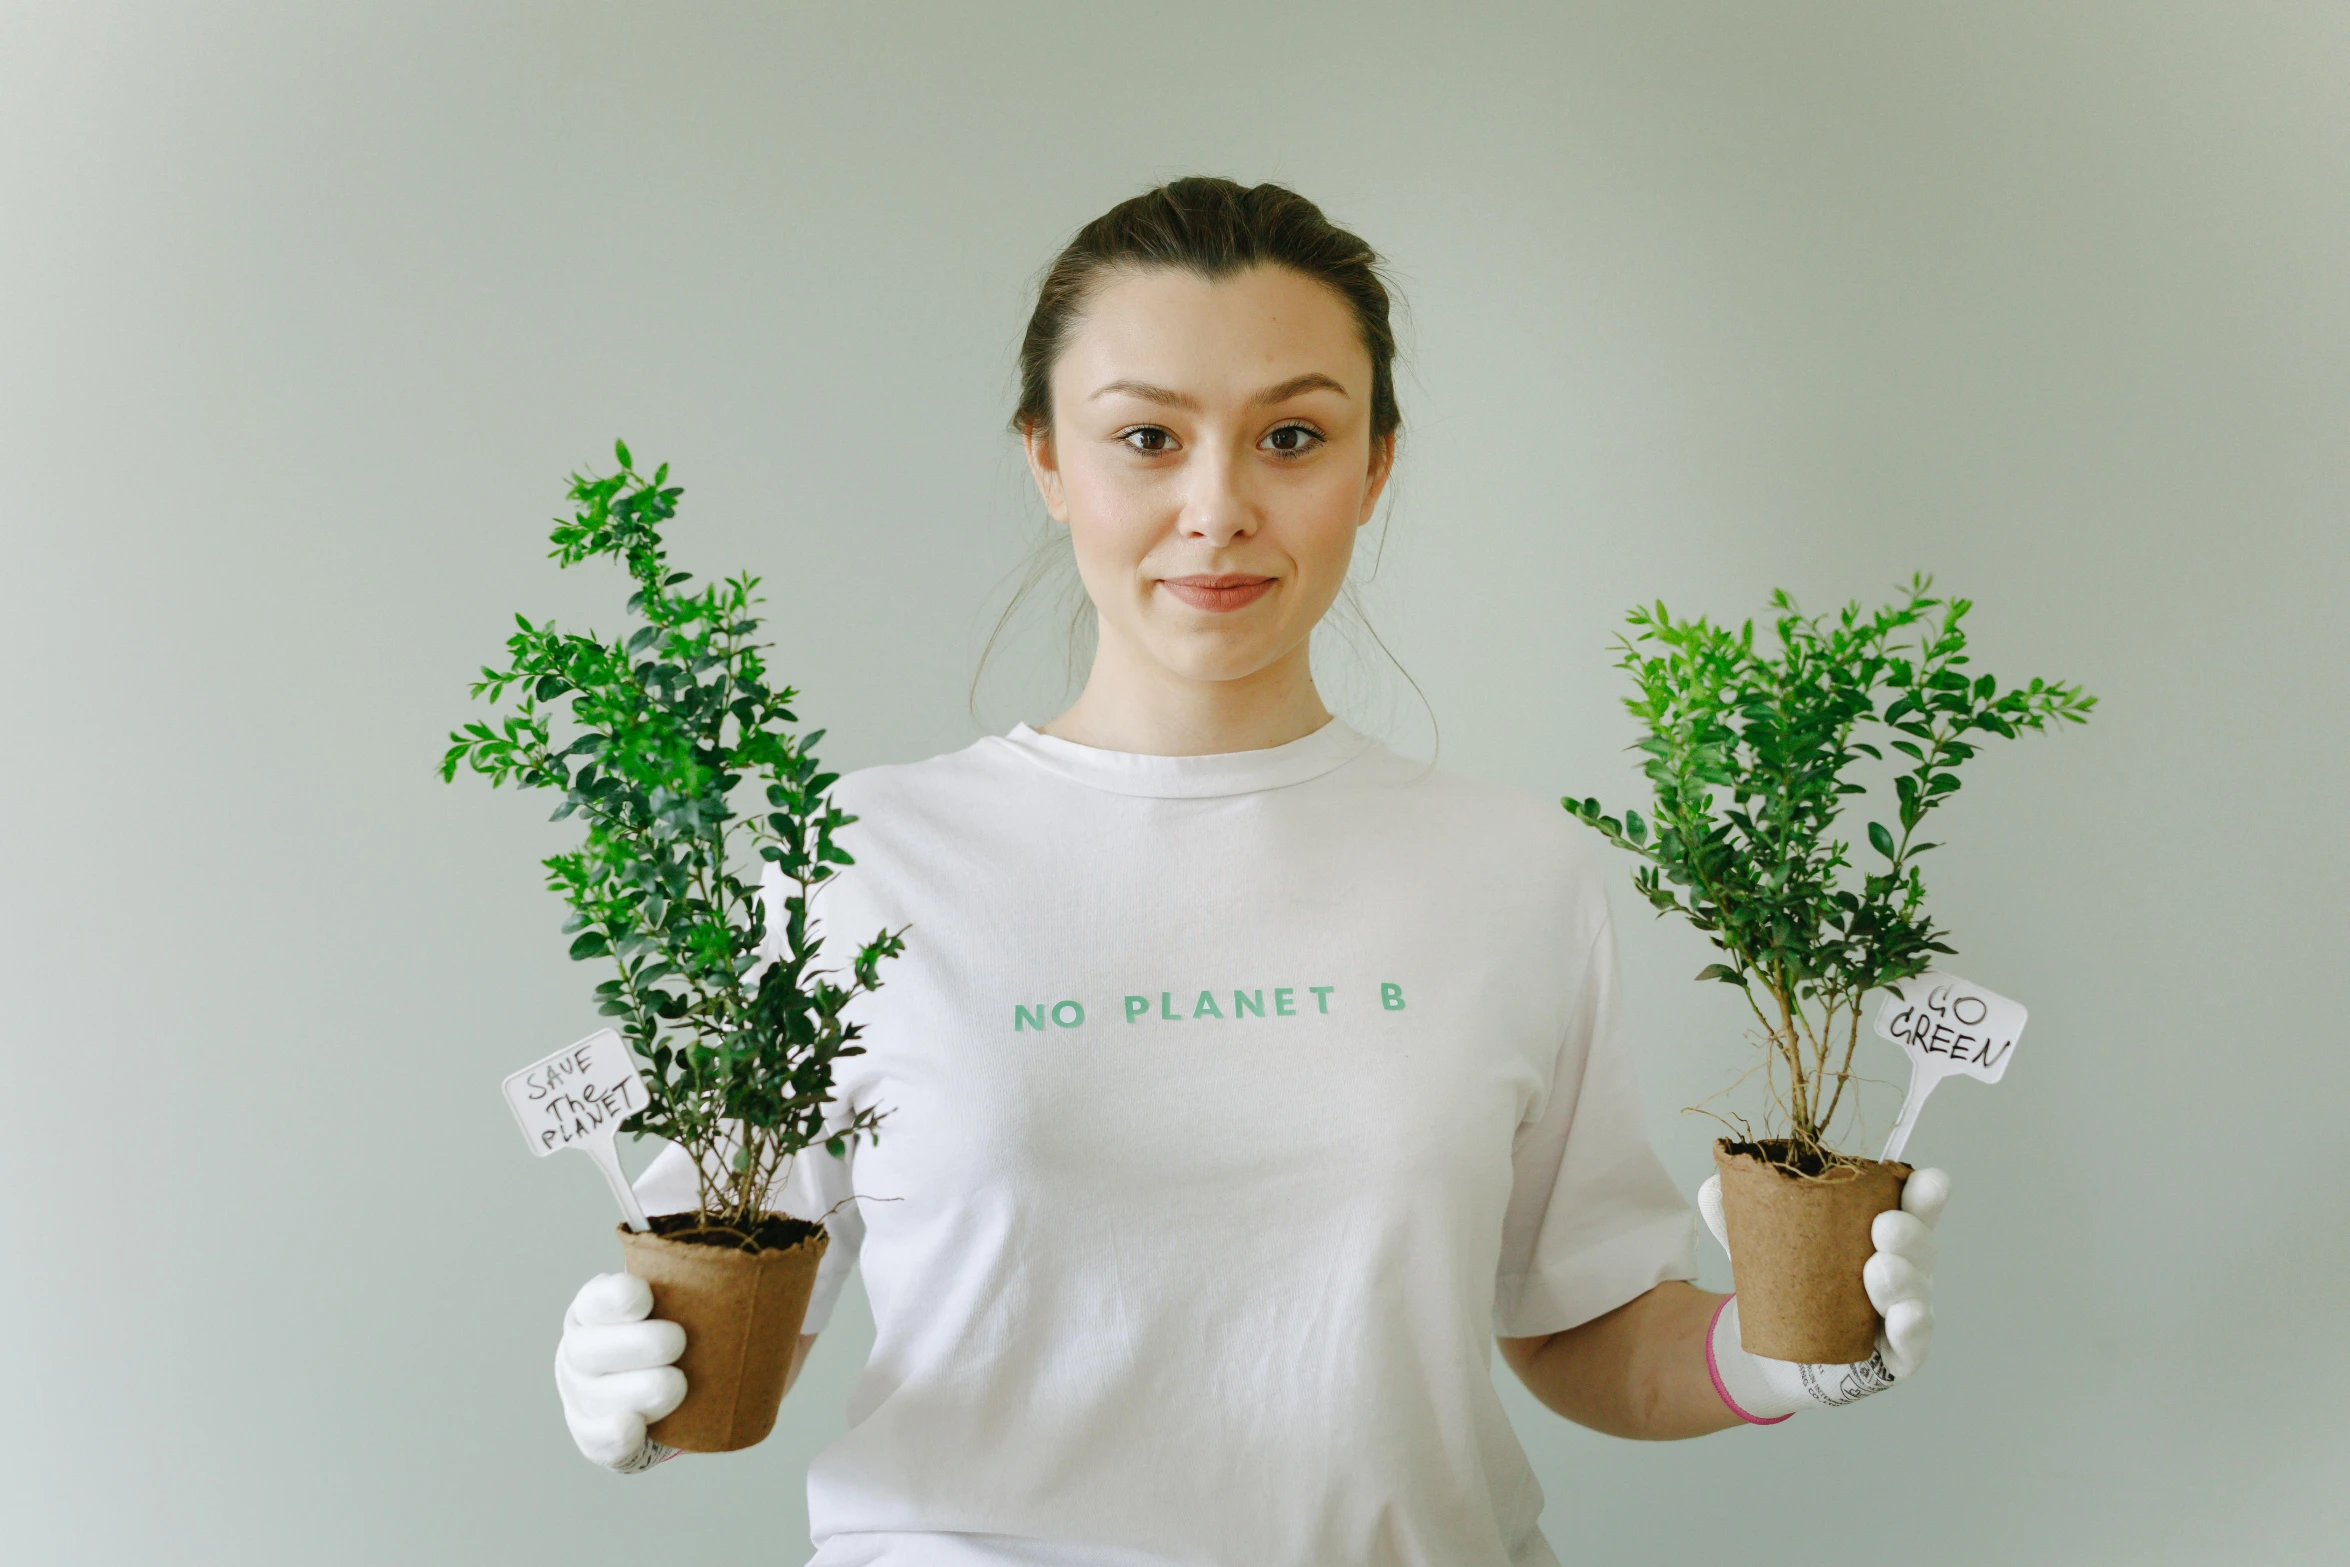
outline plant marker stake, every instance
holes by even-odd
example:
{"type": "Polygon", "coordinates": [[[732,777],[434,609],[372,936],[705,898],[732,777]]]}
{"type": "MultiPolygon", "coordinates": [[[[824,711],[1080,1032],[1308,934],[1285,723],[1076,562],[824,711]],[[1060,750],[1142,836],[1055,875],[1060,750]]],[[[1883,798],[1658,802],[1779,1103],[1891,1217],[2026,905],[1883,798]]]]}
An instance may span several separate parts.
{"type": "Polygon", "coordinates": [[[620,1122],[648,1105],[648,1097],[632,1053],[615,1031],[607,1027],[505,1078],[503,1092],[533,1153],[541,1157],[569,1146],[585,1152],[602,1172],[632,1231],[647,1232],[650,1224],[622,1170],[615,1146],[620,1122]]]}
{"type": "Polygon", "coordinates": [[[1948,973],[1929,972],[1895,983],[1874,1024],[1877,1036],[1902,1047],[1911,1058],[1911,1075],[1905,1099],[1880,1158],[1888,1162],[1900,1158],[1927,1097],[1944,1077],[1964,1074],[1995,1084],[2004,1073],[2014,1045],[2029,1017],[2025,1006],[1948,973]]]}

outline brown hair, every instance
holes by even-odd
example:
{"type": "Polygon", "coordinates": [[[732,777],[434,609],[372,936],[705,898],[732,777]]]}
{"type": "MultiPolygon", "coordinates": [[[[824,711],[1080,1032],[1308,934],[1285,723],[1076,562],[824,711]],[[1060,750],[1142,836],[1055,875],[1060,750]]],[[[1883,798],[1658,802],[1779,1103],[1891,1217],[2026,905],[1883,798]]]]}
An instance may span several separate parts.
{"type": "Polygon", "coordinates": [[[1249,188],[1224,178],[1198,176],[1176,179],[1116,205],[1078,231],[1044,274],[1019,353],[1020,395],[1010,426],[1013,433],[1047,432],[1051,429],[1050,371],[1078,326],[1092,293],[1110,274],[1181,267],[1214,282],[1260,264],[1288,268],[1331,289],[1349,307],[1372,363],[1371,432],[1374,444],[1401,428],[1393,375],[1396,341],[1389,317],[1389,295],[1378,256],[1363,239],[1331,223],[1313,202],[1282,186],[1265,182],[1249,188]]]}

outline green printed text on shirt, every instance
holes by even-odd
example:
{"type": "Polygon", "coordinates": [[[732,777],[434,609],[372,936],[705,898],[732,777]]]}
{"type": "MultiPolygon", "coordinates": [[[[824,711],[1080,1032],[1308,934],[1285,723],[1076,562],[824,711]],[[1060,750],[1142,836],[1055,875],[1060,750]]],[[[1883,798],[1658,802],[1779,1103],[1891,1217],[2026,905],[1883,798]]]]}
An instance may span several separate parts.
{"type": "MultiPolygon", "coordinates": [[[[1334,984],[1184,992],[1172,990],[1125,994],[1121,1000],[1127,1024],[1200,1021],[1236,1022],[1257,1019],[1339,1015],[1345,1011],[1345,988],[1334,984]],[[1193,998],[1187,1004],[1179,998],[1187,993],[1193,998]]],[[[1088,1008],[1076,998],[1014,1005],[1013,1032],[1049,1032],[1048,1027],[1067,1030],[1084,1026],[1088,1008]]],[[[1405,1010],[1403,987],[1392,981],[1378,984],[1378,1003],[1385,1012],[1405,1010]]]]}

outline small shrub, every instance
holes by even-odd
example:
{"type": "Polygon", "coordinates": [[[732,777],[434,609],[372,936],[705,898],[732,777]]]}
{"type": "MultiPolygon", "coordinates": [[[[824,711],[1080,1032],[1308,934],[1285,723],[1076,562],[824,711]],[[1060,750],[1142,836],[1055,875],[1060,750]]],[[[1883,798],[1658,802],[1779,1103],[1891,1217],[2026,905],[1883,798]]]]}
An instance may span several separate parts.
{"type": "Polygon", "coordinates": [[[751,1239],[787,1161],[821,1140],[835,1157],[876,1130],[882,1113],[870,1108],[825,1132],[836,1061],[863,1052],[843,1007],[880,984],[880,963],[902,952],[902,932],[882,931],[858,950],[845,977],[817,966],[822,940],[808,910],[810,892],[852,861],[834,834],[855,819],[837,809],[813,749],[823,731],[794,736],[793,689],[770,687],[752,613],[758,579],[743,575],[691,592],[688,573],[669,569],[660,533],[681,495],[664,464],[645,479],[622,442],[615,475],[570,478],[574,516],[553,528],[551,555],[565,568],[599,556],[619,560],[636,584],[626,612],[643,623],[623,640],[560,631],[518,615],[506,668],[485,667],[472,695],[511,706],[497,726],[475,721],[454,732],[439,771],[451,781],[462,764],[492,781],[560,793],[554,819],[577,817],[587,827],[580,847],[545,860],[549,885],[568,903],[572,958],[610,961],[617,972],[594,992],[646,1070],[649,1103],[622,1130],[670,1139],[696,1161],[702,1225],[751,1239]],[[743,872],[763,860],[786,879],[781,930],[769,930],[759,889],[743,872]],[[754,791],[763,805],[740,813],[736,796],[754,791]]]}
{"type": "Polygon", "coordinates": [[[1608,815],[1595,797],[1561,803],[1642,861],[1634,883],[1656,910],[1687,918],[1723,956],[1696,976],[1739,988],[1761,1029],[1772,1106],[1790,1164],[1810,1171],[1837,1162],[1830,1127],[1847,1100],[1865,998],[1955,951],[1926,912],[1920,857],[1941,845],[1917,837],[1927,818],[1961,789],[1958,771],[1984,741],[2086,720],[2096,701],[2075,685],[2037,680],[2003,689],[1993,676],[1967,674],[1966,600],[1930,597],[1931,578],[1918,575],[1898,603],[1864,616],[1856,600],[1835,616],[1805,617],[1784,590],[1772,594],[1772,637],[1759,646],[1752,620],[1737,629],[1673,617],[1662,603],[1632,612],[1618,663],[1639,687],[1625,705],[1643,724],[1653,811],[1608,815]],[[1889,763],[1897,807],[1894,823],[1867,822],[1868,864],[1856,864],[1835,829],[1846,800],[1870,792],[1854,775],[1867,762],[1889,763]]]}

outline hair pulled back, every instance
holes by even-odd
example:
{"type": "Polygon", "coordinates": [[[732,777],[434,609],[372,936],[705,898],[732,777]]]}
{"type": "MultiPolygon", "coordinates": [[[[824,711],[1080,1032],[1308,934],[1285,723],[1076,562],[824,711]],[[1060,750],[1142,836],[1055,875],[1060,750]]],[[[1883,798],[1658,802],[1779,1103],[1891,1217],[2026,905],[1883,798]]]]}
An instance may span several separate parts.
{"type": "Polygon", "coordinates": [[[1398,432],[1401,422],[1392,373],[1397,344],[1389,316],[1390,302],[1378,255],[1362,238],[1331,223],[1313,201],[1271,182],[1245,187],[1226,178],[1195,176],[1173,180],[1118,204],[1080,229],[1045,272],[1019,354],[1020,396],[1010,427],[1015,434],[1049,433],[1052,422],[1050,372],[1080,324],[1093,291],[1117,274],[1166,268],[1189,269],[1212,283],[1259,265],[1279,265],[1331,288],[1351,311],[1372,364],[1371,433],[1374,441],[1398,432]]]}

